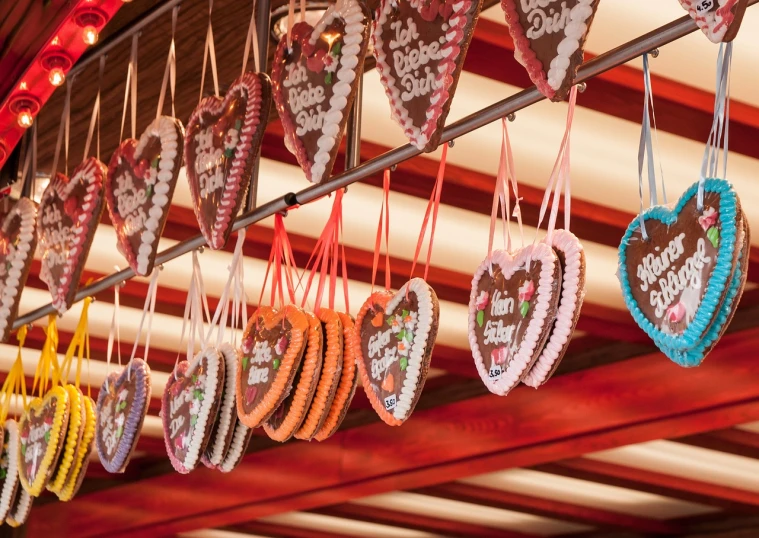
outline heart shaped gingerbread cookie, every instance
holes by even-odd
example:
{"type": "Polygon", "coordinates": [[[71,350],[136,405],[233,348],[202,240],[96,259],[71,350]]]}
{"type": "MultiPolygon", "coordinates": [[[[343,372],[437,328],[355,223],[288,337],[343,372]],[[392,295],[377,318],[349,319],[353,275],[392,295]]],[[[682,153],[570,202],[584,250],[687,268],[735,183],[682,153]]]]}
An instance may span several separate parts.
{"type": "Polygon", "coordinates": [[[469,306],[469,340],[476,366],[483,382],[490,391],[498,395],[505,395],[522,380],[541,353],[552,328],[560,297],[561,279],[561,270],[559,262],[552,248],[543,243],[522,248],[513,256],[504,250],[495,251],[481,263],[474,275],[469,306]]]}
{"type": "Polygon", "coordinates": [[[390,101],[393,118],[402,128],[412,144],[422,151],[432,151],[437,147],[454,94],[481,6],[481,0],[382,0],[378,8],[372,34],[374,53],[381,82],[390,101]]]}
{"type": "Polygon", "coordinates": [[[365,391],[373,407],[383,421],[390,425],[400,425],[409,418],[421,394],[426,378],[437,333],[439,318],[439,303],[434,291],[422,278],[412,278],[396,293],[381,292],[372,294],[362,307],[355,321],[358,335],[357,363],[365,391]]]}
{"type": "Polygon", "coordinates": [[[3,437],[2,453],[0,456],[0,522],[4,521],[10,512],[13,501],[18,489],[20,489],[18,469],[19,455],[19,443],[18,426],[15,420],[10,419],[5,422],[2,433],[3,437]]]}
{"type": "Polygon", "coordinates": [[[305,352],[309,326],[309,321],[302,310],[292,305],[288,305],[278,312],[270,307],[261,306],[250,319],[244,334],[242,343],[236,388],[238,416],[243,423],[251,429],[263,424],[277,409],[288,394],[305,352]]]}
{"type": "Polygon", "coordinates": [[[287,36],[283,36],[276,49],[272,70],[273,95],[284,130],[286,146],[296,157],[310,182],[318,183],[329,177],[333,166],[363,68],[368,42],[368,21],[370,17],[362,3],[357,0],[338,0],[337,4],[330,4],[320,21],[313,27],[306,22],[296,23],[292,29],[290,50],[287,36]]]}
{"type": "Polygon", "coordinates": [[[224,247],[231,231],[231,226],[246,195],[252,167],[258,153],[269,114],[271,101],[271,82],[266,74],[246,72],[232,83],[223,99],[213,96],[204,98],[192,114],[187,126],[184,144],[186,171],[195,212],[202,234],[211,248],[220,249],[224,247]]]}
{"type": "Polygon", "coordinates": [[[105,191],[109,214],[118,238],[117,246],[135,273],[142,276],[149,275],[152,270],[161,234],[167,218],[174,190],[182,163],[182,142],[184,138],[184,130],[181,121],[168,116],[161,116],[152,122],[138,140],[128,139],[122,142],[111,157],[105,191]]]}
{"type": "Polygon", "coordinates": [[[73,303],[76,294],[80,276],[85,264],[103,209],[103,184],[106,173],[105,165],[94,158],[89,158],[75,168],[70,178],[57,173],[42,195],[38,213],[37,233],[41,259],[40,277],[49,287],[52,297],[52,302],[59,314],[63,314],[73,303]]]}
{"type": "Polygon", "coordinates": [[[222,464],[230,447],[235,431],[235,424],[237,420],[235,390],[237,361],[238,363],[237,351],[230,343],[224,343],[217,350],[223,360],[224,366],[224,386],[219,405],[219,410],[214,421],[209,442],[201,459],[205,467],[216,468],[222,464]]]}
{"type": "Polygon", "coordinates": [[[680,4],[686,10],[709,40],[715,43],[732,41],[736,36],[740,27],[745,11],[748,5],[748,0],[680,0],[680,4]]]}
{"type": "Polygon", "coordinates": [[[0,232],[0,341],[5,342],[8,338],[11,326],[17,315],[21,292],[25,285],[33,259],[37,241],[35,230],[37,215],[37,205],[28,198],[20,198],[4,218],[0,232]]]}
{"type": "Polygon", "coordinates": [[[68,477],[63,487],[58,495],[59,500],[66,502],[72,499],[80,489],[90,461],[90,457],[94,440],[97,420],[95,413],[96,405],[94,401],[88,396],[83,395],[82,399],[83,407],[83,421],[82,436],[68,477]]]}
{"type": "Polygon", "coordinates": [[[600,0],[501,0],[501,5],[504,11],[510,34],[514,43],[516,59],[525,66],[532,81],[541,93],[553,101],[560,101],[565,99],[574,83],[577,70],[583,61],[584,45],[600,0]]]}
{"type": "Polygon", "coordinates": [[[56,468],[63,447],[69,419],[69,404],[67,391],[59,386],[52,389],[42,398],[36,398],[31,402],[19,421],[20,448],[19,459],[19,476],[24,489],[33,497],[39,496],[56,468]]]}
{"type": "Polygon", "coordinates": [[[682,196],[674,207],[656,206],[645,211],[642,216],[646,234],[644,238],[639,218],[633,219],[622,239],[619,249],[619,276],[626,304],[636,322],[659,346],[676,352],[693,348],[701,341],[713,322],[728,292],[737,258],[736,249],[740,248],[738,232],[741,228],[742,215],[737,195],[727,181],[720,179],[706,179],[704,183],[703,206],[698,208],[698,183],[691,186],[682,196]]]}
{"type": "Polygon", "coordinates": [[[84,417],[85,410],[81,391],[71,383],[63,386],[68,395],[69,418],[66,431],[63,435],[63,446],[54,472],[46,488],[53,493],[59,494],[69,477],[83,434],[85,422],[84,417]]]}
{"type": "Polygon", "coordinates": [[[120,373],[112,372],[106,379],[100,389],[97,405],[97,422],[95,436],[95,443],[101,464],[109,473],[120,473],[124,472],[136,446],[148,407],[151,395],[150,369],[145,361],[136,358],[131,360],[120,373]]]}
{"type": "Polygon", "coordinates": [[[550,333],[539,357],[522,381],[526,385],[536,388],[547,381],[555,371],[567,350],[579,318],[585,292],[585,274],[586,270],[584,249],[576,236],[567,230],[558,229],[553,232],[550,244],[557,256],[561,267],[561,286],[559,303],[550,333]]]}
{"type": "Polygon", "coordinates": [[[168,380],[162,400],[161,413],[166,449],[173,467],[179,473],[186,474],[192,471],[197,465],[209,441],[211,431],[215,421],[224,384],[224,361],[215,349],[208,348],[195,356],[192,362],[182,361],[177,365],[168,380]]]}

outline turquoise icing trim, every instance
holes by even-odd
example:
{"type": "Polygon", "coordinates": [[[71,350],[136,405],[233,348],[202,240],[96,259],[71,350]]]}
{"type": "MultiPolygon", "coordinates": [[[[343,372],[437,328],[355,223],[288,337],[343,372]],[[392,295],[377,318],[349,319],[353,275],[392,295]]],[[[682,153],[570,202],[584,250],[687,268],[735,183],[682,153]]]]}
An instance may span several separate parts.
{"type": "MultiPolygon", "coordinates": [[[[707,354],[705,351],[711,348],[715,342],[720,337],[724,326],[727,322],[733,309],[738,305],[734,304],[736,298],[743,289],[745,284],[744,272],[742,272],[739,264],[736,268],[733,276],[728,294],[716,319],[699,345],[693,349],[682,352],[678,352],[665,349],[661,351],[671,360],[677,364],[684,367],[692,367],[699,366],[707,354]]],[[[743,255],[742,252],[739,257],[739,262],[743,255]]]]}
{"type": "MultiPolygon", "coordinates": [[[[675,351],[685,351],[695,348],[703,338],[721,304],[725,290],[733,273],[733,256],[736,239],[737,196],[730,183],[722,179],[711,178],[704,180],[704,193],[715,193],[720,195],[720,205],[719,220],[721,225],[720,236],[720,244],[717,256],[717,262],[707,283],[707,290],[697,310],[693,320],[681,335],[667,334],[655,327],[652,322],[645,317],[632,294],[626,264],[626,249],[634,233],[639,233],[640,220],[637,216],[629,225],[619,247],[619,277],[626,306],[639,326],[644,330],[660,349],[667,349],[675,351]]],[[[699,182],[692,185],[681,197],[674,209],[663,206],[652,207],[643,213],[643,220],[657,220],[668,225],[673,223],[687,202],[697,195],[699,182]]]]}

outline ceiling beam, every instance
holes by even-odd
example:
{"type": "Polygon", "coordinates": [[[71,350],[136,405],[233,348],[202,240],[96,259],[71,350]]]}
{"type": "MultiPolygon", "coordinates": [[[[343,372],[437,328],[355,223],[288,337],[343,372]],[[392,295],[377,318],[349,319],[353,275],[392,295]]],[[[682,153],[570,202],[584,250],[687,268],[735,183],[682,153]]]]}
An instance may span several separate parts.
{"type": "MultiPolygon", "coordinates": [[[[74,520],[82,537],[105,532],[121,535],[159,536],[193,529],[224,526],[286,511],[311,509],[345,502],[349,499],[401,489],[412,489],[447,482],[474,474],[577,457],[585,453],[666,437],[680,437],[759,419],[759,386],[753,381],[759,374],[759,363],[753,359],[759,328],[727,335],[701,368],[682,370],[657,353],[556,378],[538,391],[519,387],[507,397],[479,396],[416,412],[410,423],[397,429],[375,422],[339,432],[325,443],[292,443],[248,456],[237,470],[227,476],[202,468],[187,476],[171,473],[107,490],[62,505],[42,507],[31,523],[32,535],[43,536],[55,530],[65,531],[74,520]],[[206,495],[214,487],[235,495],[206,495]],[[730,386],[731,391],[713,391],[714,386],[730,386]],[[252,482],[266,487],[249,487],[252,482]]],[[[741,503],[758,496],[746,492],[741,503]]]]}
{"type": "Polygon", "coordinates": [[[759,434],[734,428],[725,429],[673,439],[676,442],[693,446],[727,453],[753,459],[759,459],[759,434]]]}

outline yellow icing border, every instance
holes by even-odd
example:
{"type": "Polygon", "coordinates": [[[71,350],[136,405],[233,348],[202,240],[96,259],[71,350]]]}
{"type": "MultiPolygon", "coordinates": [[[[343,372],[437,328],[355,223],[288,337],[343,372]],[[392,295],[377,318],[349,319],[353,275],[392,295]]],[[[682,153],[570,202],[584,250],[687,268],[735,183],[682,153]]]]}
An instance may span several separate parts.
{"type": "Polygon", "coordinates": [[[88,465],[88,458],[91,452],[94,441],[97,420],[95,410],[95,402],[89,397],[84,395],[83,400],[85,408],[84,434],[77,450],[74,469],[69,479],[58,496],[61,501],[68,501],[72,499],[78,490],[81,483],[81,479],[80,475],[86,472],[88,465]]]}
{"type": "Polygon", "coordinates": [[[53,476],[47,486],[47,489],[54,493],[59,494],[64,486],[69,475],[69,471],[74,461],[81,438],[81,430],[83,426],[82,415],[82,394],[73,384],[68,384],[63,387],[68,394],[70,413],[64,448],[59,460],[53,476]]]}

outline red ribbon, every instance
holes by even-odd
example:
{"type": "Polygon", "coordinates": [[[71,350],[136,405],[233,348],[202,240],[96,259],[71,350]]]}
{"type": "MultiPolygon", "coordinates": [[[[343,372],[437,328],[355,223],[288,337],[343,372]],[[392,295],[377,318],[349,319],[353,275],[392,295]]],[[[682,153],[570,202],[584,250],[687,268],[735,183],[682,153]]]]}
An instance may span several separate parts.
{"type": "Polygon", "coordinates": [[[381,247],[383,224],[384,222],[385,240],[385,247],[386,251],[385,258],[385,289],[389,290],[391,286],[390,255],[389,254],[389,221],[390,219],[389,210],[390,171],[387,168],[384,172],[383,185],[383,196],[376,237],[373,262],[372,279],[372,294],[374,289],[381,247]]]}
{"type": "Polygon", "coordinates": [[[278,296],[280,306],[285,306],[284,287],[287,286],[288,296],[291,303],[295,303],[295,288],[293,274],[295,270],[293,253],[285,227],[282,214],[275,214],[274,235],[270,254],[265,275],[264,281],[259,299],[259,305],[262,304],[264,293],[270,270],[272,274],[270,305],[274,306],[278,296]],[[282,278],[283,268],[285,281],[283,286],[282,278]]]}

